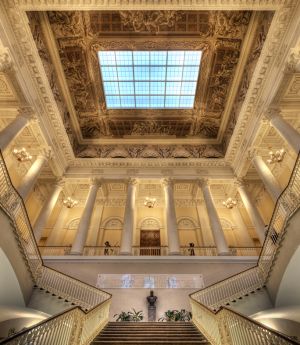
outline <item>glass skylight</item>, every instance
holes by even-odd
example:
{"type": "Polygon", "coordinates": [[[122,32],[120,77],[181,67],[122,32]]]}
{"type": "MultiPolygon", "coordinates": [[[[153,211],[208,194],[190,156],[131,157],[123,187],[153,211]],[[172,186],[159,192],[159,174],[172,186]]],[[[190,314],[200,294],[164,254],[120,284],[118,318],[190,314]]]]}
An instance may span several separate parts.
{"type": "Polygon", "coordinates": [[[131,109],[137,108],[142,109],[152,108],[156,109],[175,108],[193,108],[202,53],[201,51],[100,51],[98,54],[103,83],[104,92],[106,100],[106,105],[108,109],[122,109],[126,108],[131,109]]]}

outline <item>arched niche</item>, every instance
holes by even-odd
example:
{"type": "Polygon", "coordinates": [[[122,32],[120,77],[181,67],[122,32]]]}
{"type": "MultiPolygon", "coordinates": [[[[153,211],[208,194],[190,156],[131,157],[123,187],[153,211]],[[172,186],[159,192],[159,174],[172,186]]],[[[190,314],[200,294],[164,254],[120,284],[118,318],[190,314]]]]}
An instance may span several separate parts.
{"type": "MultiPolygon", "coordinates": [[[[151,217],[146,217],[141,220],[138,229],[139,227],[139,241],[140,247],[153,247],[157,248],[161,246],[161,226],[160,222],[157,218],[151,217]]],[[[145,253],[141,252],[141,255],[146,255],[149,253],[145,250],[144,249],[145,253]]],[[[159,251],[158,254],[159,256],[159,251]]]]}
{"type": "Polygon", "coordinates": [[[119,246],[121,241],[121,237],[123,226],[123,222],[121,218],[117,217],[110,217],[106,219],[105,219],[103,223],[104,224],[100,226],[100,244],[102,247],[107,240],[109,242],[111,246],[119,246]]]}
{"type": "Polygon", "coordinates": [[[181,217],[177,222],[177,226],[179,234],[180,245],[185,246],[189,246],[189,243],[194,243],[195,247],[200,245],[198,236],[197,231],[199,228],[199,226],[197,226],[197,223],[193,218],[189,217],[181,217]]]}

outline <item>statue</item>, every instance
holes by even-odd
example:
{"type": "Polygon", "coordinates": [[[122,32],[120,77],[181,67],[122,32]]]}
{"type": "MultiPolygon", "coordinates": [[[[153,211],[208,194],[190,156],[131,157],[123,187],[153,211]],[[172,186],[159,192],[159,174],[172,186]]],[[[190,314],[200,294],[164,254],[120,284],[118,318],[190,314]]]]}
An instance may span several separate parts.
{"type": "Polygon", "coordinates": [[[148,321],[153,322],[157,321],[156,320],[156,308],[155,304],[157,300],[157,296],[154,295],[154,291],[152,289],[149,296],[147,296],[148,306],[148,321]]]}

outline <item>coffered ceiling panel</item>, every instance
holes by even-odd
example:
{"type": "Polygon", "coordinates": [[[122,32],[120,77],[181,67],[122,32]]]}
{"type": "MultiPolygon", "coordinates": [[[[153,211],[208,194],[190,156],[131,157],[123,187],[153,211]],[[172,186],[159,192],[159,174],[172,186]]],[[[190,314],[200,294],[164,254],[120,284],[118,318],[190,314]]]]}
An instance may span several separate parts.
{"type": "Polygon", "coordinates": [[[51,87],[76,156],[81,157],[122,158],[216,158],[223,157],[231,136],[253,72],[261,51],[272,17],[272,12],[228,11],[131,11],[119,12],[83,11],[64,12],[28,12],[31,29],[51,87]],[[97,52],[104,50],[202,50],[202,56],[194,106],[192,109],[107,109],[102,83],[97,52]]]}

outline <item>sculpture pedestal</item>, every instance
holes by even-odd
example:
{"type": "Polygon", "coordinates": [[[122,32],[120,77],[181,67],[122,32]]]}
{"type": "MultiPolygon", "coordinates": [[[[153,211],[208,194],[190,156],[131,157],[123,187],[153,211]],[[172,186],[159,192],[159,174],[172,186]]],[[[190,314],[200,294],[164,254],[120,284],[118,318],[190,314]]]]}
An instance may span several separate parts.
{"type": "Polygon", "coordinates": [[[155,322],[156,320],[156,306],[148,306],[148,322],[155,322]]]}

